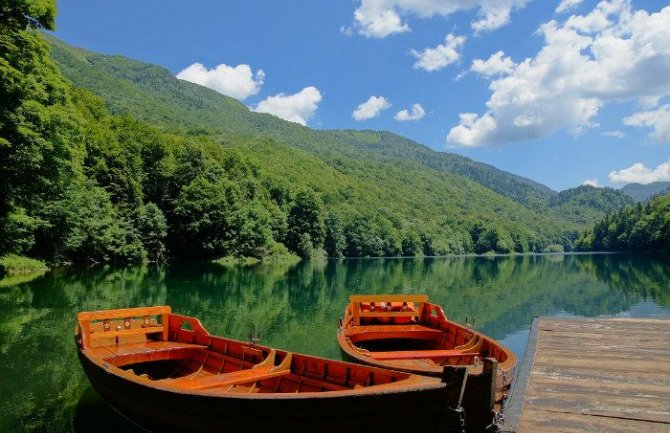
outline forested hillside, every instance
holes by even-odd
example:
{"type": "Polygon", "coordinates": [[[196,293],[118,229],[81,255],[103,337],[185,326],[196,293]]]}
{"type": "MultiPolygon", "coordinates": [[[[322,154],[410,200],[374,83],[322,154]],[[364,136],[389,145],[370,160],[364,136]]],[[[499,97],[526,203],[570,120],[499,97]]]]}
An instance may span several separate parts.
{"type": "Polygon", "coordinates": [[[567,218],[585,225],[591,224],[596,221],[604,215],[608,215],[634,204],[634,200],[619,191],[609,188],[599,188],[587,185],[583,185],[578,187],[565,190],[551,197],[549,201],[549,207],[556,209],[567,218]]]}
{"type": "Polygon", "coordinates": [[[265,257],[293,252],[303,256],[383,256],[542,251],[549,247],[570,249],[576,234],[612,208],[602,208],[599,188],[582,192],[594,200],[559,200],[556,193],[537,183],[455,155],[437,152],[391,133],[364,131],[317,131],[264,114],[253,113],[237,101],[196,85],[176,79],[165,69],[116,56],[104,56],[73,48],[32,29],[51,28],[56,11],[52,0],[36,2],[15,2],[2,13],[15,18],[2,21],[0,145],[0,175],[3,179],[0,207],[0,254],[22,254],[54,262],[132,262],[178,256],[203,259],[227,256],[265,257]]]}
{"type": "Polygon", "coordinates": [[[272,138],[306,150],[332,165],[345,158],[402,163],[412,162],[427,168],[462,175],[502,195],[524,204],[536,207],[546,207],[548,199],[556,193],[544,185],[452,153],[438,152],[400,136],[387,132],[344,130],[315,130],[265,114],[255,113],[235,100],[204,87],[177,79],[167,70],[159,66],[146,64],[120,56],[107,56],[71,47],[54,38],[49,38],[54,58],[58,61],[65,75],[77,85],[87,88],[104,99],[113,114],[131,113],[138,118],[166,129],[195,133],[207,132],[215,135],[260,136],[272,138]]]}
{"type": "Polygon", "coordinates": [[[662,195],[652,199],[645,204],[639,203],[632,207],[625,209],[606,217],[591,230],[587,231],[577,240],[576,245],[579,250],[588,251],[670,251],[670,195],[662,195]]]}

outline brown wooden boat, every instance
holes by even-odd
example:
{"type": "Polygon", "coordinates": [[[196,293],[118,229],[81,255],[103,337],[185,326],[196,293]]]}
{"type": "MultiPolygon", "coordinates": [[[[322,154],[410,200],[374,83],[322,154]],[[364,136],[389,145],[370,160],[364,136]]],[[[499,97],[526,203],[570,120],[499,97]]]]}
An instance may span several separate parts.
{"type": "MultiPolygon", "coordinates": [[[[499,405],[504,400],[512,382],[517,358],[514,353],[493,339],[470,328],[448,320],[441,307],[428,302],[427,295],[352,295],[345,310],[345,314],[339,328],[337,338],[344,355],[349,358],[368,365],[433,376],[441,375],[445,367],[465,366],[468,371],[468,384],[476,382],[476,377],[483,372],[483,358],[494,358],[497,362],[495,390],[495,402],[499,405]]],[[[476,391],[468,385],[465,390],[467,399],[476,391]]]]}
{"type": "Polygon", "coordinates": [[[450,431],[449,424],[456,421],[466,375],[465,368],[456,373],[447,371],[442,379],[293,353],[260,345],[210,335],[197,319],[172,313],[169,306],[161,306],[79,313],[76,336],[81,364],[95,390],[118,411],[139,424],[154,431],[207,432],[360,432],[391,431],[398,428],[450,431]]]}

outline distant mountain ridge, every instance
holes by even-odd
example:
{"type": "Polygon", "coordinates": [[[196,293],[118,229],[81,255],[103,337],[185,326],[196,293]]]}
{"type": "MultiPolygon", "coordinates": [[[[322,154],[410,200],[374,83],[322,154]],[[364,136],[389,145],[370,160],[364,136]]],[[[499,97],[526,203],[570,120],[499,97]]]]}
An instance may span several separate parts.
{"type": "Polygon", "coordinates": [[[620,189],[622,192],[632,197],[635,202],[643,202],[648,200],[654,196],[663,194],[670,193],[670,182],[654,182],[647,184],[632,183],[626,185],[620,189]]]}
{"type": "Polygon", "coordinates": [[[340,203],[343,197],[353,197],[338,206],[365,206],[365,201],[353,205],[357,189],[367,188],[380,198],[380,213],[388,213],[383,206],[394,206],[416,219],[449,211],[443,218],[451,225],[473,220],[486,221],[499,220],[514,230],[530,231],[558,239],[565,239],[592,225],[606,214],[630,203],[629,197],[619,191],[596,188],[578,188],[559,193],[537,182],[455,154],[437,151],[387,131],[316,130],[266,114],[252,112],[239,101],[198,85],[177,79],[167,69],[118,56],[102,55],[69,46],[47,34],[52,49],[52,56],[59,64],[64,75],[77,86],[85,88],[102,98],[113,114],[128,114],[168,132],[191,135],[208,135],[224,145],[243,149],[246,155],[277,176],[322,192],[326,205],[340,203]],[[306,171],[317,165],[324,171],[350,185],[347,191],[335,189],[318,178],[302,178],[296,171],[306,171]],[[288,156],[297,162],[289,164],[282,161],[288,156]],[[404,189],[392,189],[400,181],[404,189]]]}

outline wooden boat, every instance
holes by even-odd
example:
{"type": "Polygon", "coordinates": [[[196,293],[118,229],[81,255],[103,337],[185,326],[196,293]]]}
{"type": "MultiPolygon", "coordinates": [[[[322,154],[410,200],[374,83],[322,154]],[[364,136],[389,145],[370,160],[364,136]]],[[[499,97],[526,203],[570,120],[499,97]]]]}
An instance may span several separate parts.
{"type": "Polygon", "coordinates": [[[255,344],[210,335],[197,319],[172,313],[168,306],[78,313],[75,335],[81,364],[95,390],[118,411],[137,423],[154,431],[209,432],[333,432],[350,431],[367,433],[398,428],[428,428],[432,431],[448,431],[450,423],[456,422],[466,372],[463,368],[456,375],[447,370],[444,378],[435,378],[299,354],[255,344]]]}
{"type": "MultiPolygon", "coordinates": [[[[493,339],[470,328],[448,320],[441,307],[428,302],[427,295],[354,295],[347,306],[338,331],[338,343],[346,357],[368,365],[433,376],[441,375],[445,367],[464,366],[468,369],[468,384],[476,382],[476,376],[483,372],[483,358],[493,358],[497,363],[495,390],[495,402],[499,406],[506,396],[512,382],[516,358],[515,354],[493,339]]],[[[476,391],[467,385],[465,390],[467,398],[476,391]]]]}

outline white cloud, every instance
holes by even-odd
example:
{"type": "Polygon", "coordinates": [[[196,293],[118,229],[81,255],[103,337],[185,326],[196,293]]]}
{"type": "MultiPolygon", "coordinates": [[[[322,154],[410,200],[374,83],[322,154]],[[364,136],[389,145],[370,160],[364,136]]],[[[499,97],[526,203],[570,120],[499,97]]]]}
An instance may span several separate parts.
{"type": "Polygon", "coordinates": [[[310,118],[314,115],[322,98],[321,94],[317,88],[311,86],[305,88],[299,92],[291,95],[287,95],[283,93],[269,97],[257,104],[252,110],[261,113],[268,113],[285,120],[305,125],[310,118]]]}
{"type": "Polygon", "coordinates": [[[644,126],[653,128],[654,130],[651,134],[651,136],[660,142],[670,142],[670,105],[666,105],[655,110],[649,111],[639,112],[623,119],[623,123],[630,126],[644,126]]]}
{"type": "Polygon", "coordinates": [[[590,186],[598,188],[601,187],[597,180],[598,179],[587,179],[581,184],[583,185],[590,186]]]}
{"type": "Polygon", "coordinates": [[[427,48],[420,52],[411,49],[411,53],[417,60],[414,65],[414,68],[419,68],[428,71],[432,71],[442,69],[450,64],[460,60],[460,54],[458,50],[464,43],[466,38],[462,36],[457,36],[451,33],[446,36],[444,44],[439,45],[433,48],[427,48]]]}
{"type": "MultiPolygon", "coordinates": [[[[643,10],[633,11],[629,0],[613,0],[600,2],[593,11],[583,16],[573,15],[563,23],[551,21],[542,25],[539,31],[544,37],[545,45],[535,57],[526,59],[514,67],[511,73],[494,79],[489,86],[492,92],[487,104],[487,111],[481,115],[467,114],[448,134],[447,140],[451,145],[468,146],[481,146],[536,139],[561,130],[577,133],[596,125],[595,118],[602,106],[608,103],[632,100],[648,104],[670,94],[670,25],[670,5],[653,15],[643,10]]],[[[633,124],[663,126],[663,120],[652,120],[649,113],[628,120],[633,124]]],[[[660,138],[665,137],[661,127],[655,134],[660,138]]]]}
{"type": "Polygon", "coordinates": [[[417,103],[412,105],[411,111],[404,109],[396,113],[394,119],[398,121],[415,121],[419,120],[424,117],[425,113],[424,107],[417,103]]]}
{"type": "Polygon", "coordinates": [[[371,96],[368,100],[363,103],[359,104],[356,110],[352,113],[352,117],[357,121],[361,121],[373,118],[379,115],[383,111],[389,108],[391,105],[388,100],[384,97],[371,96]]]}
{"type": "Polygon", "coordinates": [[[474,59],[471,68],[471,70],[489,78],[495,75],[499,75],[510,74],[515,69],[516,65],[509,56],[504,58],[504,51],[499,51],[492,55],[486,60],[474,59]]]}
{"type": "Polygon", "coordinates": [[[531,0],[360,0],[360,4],[354,12],[354,21],[353,26],[361,35],[372,38],[384,38],[391,35],[410,31],[410,26],[402,19],[411,16],[422,18],[428,18],[438,15],[446,17],[456,12],[477,9],[479,19],[471,24],[476,32],[493,30],[507,24],[510,20],[510,14],[512,10],[523,8],[531,0]]]}
{"type": "Polygon", "coordinates": [[[670,181],[670,161],[658,165],[655,169],[647,168],[643,163],[635,163],[630,167],[622,170],[610,172],[608,176],[611,183],[623,184],[634,183],[647,184],[660,181],[670,181]]]}
{"type": "Polygon", "coordinates": [[[606,131],[601,134],[604,136],[619,138],[624,138],[626,134],[621,131],[617,130],[613,130],[611,131],[606,131]]]}
{"type": "Polygon", "coordinates": [[[198,63],[194,63],[177,74],[177,78],[207,87],[225,95],[241,100],[258,93],[264,81],[265,75],[263,71],[259,69],[254,75],[249,65],[243,64],[234,67],[222,64],[208,70],[203,64],[198,63]]]}
{"type": "Polygon", "coordinates": [[[555,10],[556,13],[563,13],[568,11],[574,8],[583,2],[581,1],[583,0],[562,0],[555,10]]]}

